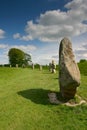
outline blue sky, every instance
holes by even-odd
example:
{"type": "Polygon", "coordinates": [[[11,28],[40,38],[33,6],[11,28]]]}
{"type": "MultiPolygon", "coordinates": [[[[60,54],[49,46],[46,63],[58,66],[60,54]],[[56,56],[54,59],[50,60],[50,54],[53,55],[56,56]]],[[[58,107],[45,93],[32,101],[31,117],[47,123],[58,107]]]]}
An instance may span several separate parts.
{"type": "Polygon", "coordinates": [[[87,59],[87,9],[86,4],[87,6],[87,0],[13,0],[15,1],[9,0],[0,0],[0,64],[4,64],[8,63],[8,53],[9,49],[14,47],[22,50],[27,53],[31,54],[33,63],[45,64],[49,64],[53,59],[57,64],[58,62],[59,44],[62,38],[67,37],[71,40],[76,59],[78,61],[81,59],[87,59]]]}

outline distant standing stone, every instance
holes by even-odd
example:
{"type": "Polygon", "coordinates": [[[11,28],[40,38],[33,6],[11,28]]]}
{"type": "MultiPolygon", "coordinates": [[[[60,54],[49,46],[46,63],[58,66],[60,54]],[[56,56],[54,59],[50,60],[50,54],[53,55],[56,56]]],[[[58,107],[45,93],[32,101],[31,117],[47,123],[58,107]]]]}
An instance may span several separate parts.
{"type": "Polygon", "coordinates": [[[22,64],[22,68],[25,68],[25,64],[22,64]]]}
{"type": "Polygon", "coordinates": [[[49,71],[52,72],[52,66],[51,68],[52,64],[50,62],[49,65],[49,71]]]}
{"type": "Polygon", "coordinates": [[[52,73],[56,73],[56,65],[53,59],[52,61],[51,67],[52,69],[52,73]]]}
{"type": "Polygon", "coordinates": [[[32,68],[34,71],[34,64],[32,64],[32,68]]]}
{"type": "Polygon", "coordinates": [[[40,65],[40,71],[42,71],[42,65],[40,65]]]}
{"type": "Polygon", "coordinates": [[[18,64],[16,64],[16,68],[18,68],[18,64]]]}
{"type": "Polygon", "coordinates": [[[64,38],[61,42],[60,44],[59,53],[59,79],[60,91],[62,95],[64,98],[68,98],[69,99],[74,97],[76,93],[77,88],[80,84],[80,72],[76,62],[75,61],[75,57],[73,53],[72,46],[72,45],[69,39],[68,38],[64,38]]]}

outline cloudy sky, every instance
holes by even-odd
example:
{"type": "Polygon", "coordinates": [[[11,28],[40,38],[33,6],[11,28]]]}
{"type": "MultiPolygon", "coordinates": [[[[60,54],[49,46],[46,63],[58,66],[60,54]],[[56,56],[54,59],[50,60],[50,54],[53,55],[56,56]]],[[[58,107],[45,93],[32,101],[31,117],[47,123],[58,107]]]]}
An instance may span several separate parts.
{"type": "Polygon", "coordinates": [[[0,0],[0,64],[4,64],[8,63],[8,53],[9,49],[14,47],[22,50],[27,53],[31,54],[33,63],[46,64],[47,64],[53,60],[55,60],[57,64],[58,62],[59,45],[62,38],[67,37],[71,40],[76,59],[78,61],[81,59],[87,59],[87,0],[0,0]]]}

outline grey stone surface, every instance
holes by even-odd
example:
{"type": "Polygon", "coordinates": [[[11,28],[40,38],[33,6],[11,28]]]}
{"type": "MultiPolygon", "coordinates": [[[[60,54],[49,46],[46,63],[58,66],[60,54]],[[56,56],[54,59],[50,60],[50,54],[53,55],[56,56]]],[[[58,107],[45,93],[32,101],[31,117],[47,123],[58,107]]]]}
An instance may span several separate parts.
{"type": "Polygon", "coordinates": [[[60,44],[59,53],[59,79],[60,91],[63,97],[66,98],[73,98],[75,96],[77,88],[80,84],[80,73],[77,63],[76,63],[74,54],[72,49],[72,45],[69,39],[67,38],[63,38],[65,39],[61,40],[60,44]]]}
{"type": "Polygon", "coordinates": [[[34,64],[32,64],[32,68],[34,71],[34,64]]]}
{"type": "Polygon", "coordinates": [[[38,66],[40,67],[40,71],[42,71],[42,65],[38,66]]]}
{"type": "Polygon", "coordinates": [[[51,67],[52,69],[52,73],[56,73],[56,65],[53,59],[52,61],[51,67]]]}

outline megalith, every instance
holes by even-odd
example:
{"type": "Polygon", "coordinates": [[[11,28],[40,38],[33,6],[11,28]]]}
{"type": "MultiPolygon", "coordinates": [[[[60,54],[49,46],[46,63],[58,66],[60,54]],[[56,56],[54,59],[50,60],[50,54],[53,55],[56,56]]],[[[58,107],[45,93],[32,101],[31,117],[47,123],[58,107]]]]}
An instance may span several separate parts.
{"type": "Polygon", "coordinates": [[[42,71],[42,65],[39,65],[40,69],[39,67],[40,71],[42,71]]]}
{"type": "Polygon", "coordinates": [[[63,98],[64,97],[66,99],[70,99],[74,97],[76,93],[77,89],[77,88],[80,84],[80,73],[77,63],[76,63],[74,54],[72,48],[72,44],[68,38],[65,38],[61,40],[59,50],[59,80],[60,92],[63,98]]]}
{"type": "Polygon", "coordinates": [[[34,64],[32,62],[32,68],[34,71],[34,64]]]}
{"type": "Polygon", "coordinates": [[[56,73],[56,65],[54,61],[55,60],[52,60],[51,69],[52,69],[52,73],[56,73]]]}

